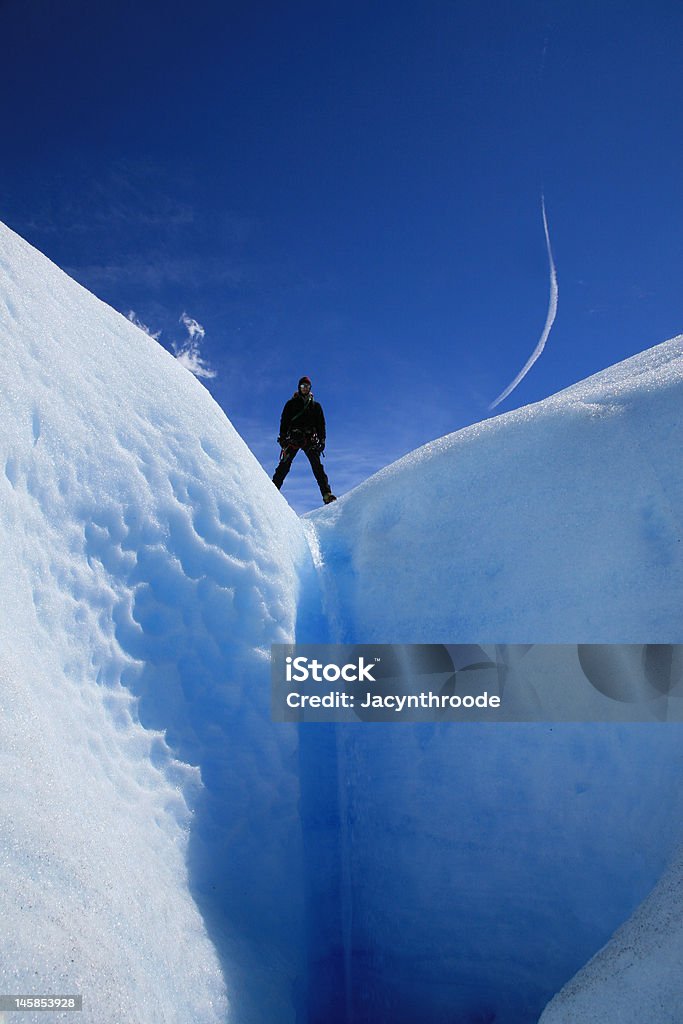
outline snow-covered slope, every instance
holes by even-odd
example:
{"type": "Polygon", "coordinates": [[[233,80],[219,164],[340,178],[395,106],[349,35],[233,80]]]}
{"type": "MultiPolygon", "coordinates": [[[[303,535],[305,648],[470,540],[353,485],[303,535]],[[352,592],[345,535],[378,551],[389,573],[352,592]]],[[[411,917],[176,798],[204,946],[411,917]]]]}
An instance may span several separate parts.
{"type": "Polygon", "coordinates": [[[329,609],[339,641],[369,642],[666,643],[683,641],[683,459],[683,337],[678,337],[613,367],[542,402],[484,422],[432,442],[375,475],[329,509],[309,515],[317,533],[329,609]]]}
{"type": "MultiPolygon", "coordinates": [[[[340,729],[336,745],[348,767],[345,805],[354,829],[349,872],[363,879],[363,897],[352,901],[358,947],[382,950],[380,966],[358,965],[356,985],[382,990],[393,1019],[489,1019],[513,1024],[534,1020],[560,974],[571,975],[573,957],[594,953],[646,894],[680,839],[681,787],[680,726],[539,726],[340,729]],[[432,956],[411,963],[409,983],[404,981],[411,948],[434,948],[432,956]],[[645,847],[656,834],[662,855],[659,869],[645,847]],[[657,807],[668,817],[672,832],[660,821],[644,820],[657,807]]],[[[670,643],[683,641],[683,338],[675,338],[540,403],[437,440],[383,470],[331,507],[306,517],[335,639],[346,642],[480,643],[670,643]]],[[[674,868],[663,888],[547,1012],[552,1024],[597,1021],[620,1024],[626,1002],[633,1021],[667,1024],[683,1015],[683,984],[671,965],[683,955],[680,931],[669,901],[679,885],[674,868]],[[659,984],[664,998],[651,1000],[659,984]]]]}
{"type": "MultiPolygon", "coordinates": [[[[292,1024],[304,1019],[349,1023],[533,1024],[546,1002],[632,912],[662,874],[680,839],[682,736],[677,725],[549,725],[283,726],[270,722],[268,645],[284,641],[519,642],[677,642],[681,631],[680,338],[540,404],[442,439],[390,467],[339,502],[302,522],[294,515],[205,390],[149,337],[76,285],[13,233],[0,226],[0,688],[0,837],[1,991],[82,992],[85,1022],[292,1024]]],[[[608,1024],[621,1020],[602,977],[588,968],[558,1000],[561,1024],[595,1004],[608,1024]]],[[[665,880],[635,921],[679,950],[665,880]]],[[[673,980],[651,1024],[668,1024],[683,999],[673,980]]],[[[660,960],[648,939],[647,993],[660,960]]],[[[627,962],[608,945],[607,964],[627,962]]]]}
{"type": "Polygon", "coordinates": [[[541,1017],[540,1024],[593,1024],[597,1021],[617,1024],[642,1024],[646,1021],[664,1024],[678,1024],[682,1018],[681,960],[683,952],[683,857],[680,853],[650,895],[600,952],[573,978],[551,1002],[541,1017]]]}
{"type": "Polygon", "coordinates": [[[154,341],[79,286],[5,227],[0,227],[0,578],[1,824],[2,850],[0,990],[7,993],[40,990],[83,992],[85,1022],[201,1022],[224,1020],[224,980],[207,929],[231,955],[230,1002],[249,1020],[242,978],[259,988],[259,1006],[280,1005],[301,966],[300,836],[295,730],[269,727],[269,644],[293,638],[310,559],[299,522],[203,387],[154,341]],[[187,800],[195,804],[190,841],[187,800]],[[190,894],[206,912],[204,923],[190,894]]]}

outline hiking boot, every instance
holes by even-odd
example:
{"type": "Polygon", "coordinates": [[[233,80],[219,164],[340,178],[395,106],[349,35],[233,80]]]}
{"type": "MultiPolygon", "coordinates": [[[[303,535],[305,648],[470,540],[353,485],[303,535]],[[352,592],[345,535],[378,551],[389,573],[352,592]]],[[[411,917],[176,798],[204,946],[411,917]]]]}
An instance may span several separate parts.
{"type": "Polygon", "coordinates": [[[323,495],[323,500],[326,505],[332,502],[337,500],[335,495],[330,492],[328,492],[323,495]]]}

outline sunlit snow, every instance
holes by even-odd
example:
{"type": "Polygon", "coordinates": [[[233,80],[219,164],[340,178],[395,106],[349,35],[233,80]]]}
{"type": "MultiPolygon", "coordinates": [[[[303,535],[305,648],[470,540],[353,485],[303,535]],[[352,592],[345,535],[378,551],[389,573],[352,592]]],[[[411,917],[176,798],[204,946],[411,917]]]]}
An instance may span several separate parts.
{"type": "Polygon", "coordinates": [[[439,643],[681,643],[681,555],[683,342],[676,338],[541,403],[440,439],[382,471],[335,504],[301,520],[293,513],[201,384],[140,328],[102,304],[5,227],[0,227],[0,375],[1,741],[0,851],[1,993],[82,993],[84,1024],[199,1022],[393,1024],[533,1024],[557,992],[542,1021],[666,1024],[683,1014],[683,988],[677,971],[683,940],[673,907],[679,901],[682,737],[677,725],[278,725],[270,721],[269,644],[291,641],[439,643]]]}
{"type": "MultiPolygon", "coordinates": [[[[257,929],[260,963],[249,969],[252,978],[263,968],[260,1005],[268,1007],[270,979],[300,973],[301,950],[300,839],[295,731],[268,727],[268,645],[293,637],[298,615],[298,594],[310,561],[300,524],[203,387],[143,331],[116,314],[3,227],[2,232],[2,314],[0,502],[2,566],[3,786],[2,990],[11,993],[35,988],[83,992],[85,1021],[223,1021],[224,981],[214,943],[239,966],[254,956],[249,934],[257,929]],[[216,921],[206,903],[224,908],[216,921]],[[191,833],[187,802],[195,808],[191,833]],[[140,696],[139,716],[130,694],[140,696]]],[[[239,998],[240,980],[227,974],[231,1003],[239,998]]]]}

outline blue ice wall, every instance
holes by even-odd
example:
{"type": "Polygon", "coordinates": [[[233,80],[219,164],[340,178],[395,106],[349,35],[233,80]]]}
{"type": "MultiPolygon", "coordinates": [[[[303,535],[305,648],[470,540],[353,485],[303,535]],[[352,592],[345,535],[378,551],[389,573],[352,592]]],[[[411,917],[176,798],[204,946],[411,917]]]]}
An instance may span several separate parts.
{"type": "Polygon", "coordinates": [[[360,724],[343,726],[301,726],[302,812],[308,903],[310,1020],[368,1024],[386,1021],[459,1024],[496,1020],[497,1024],[533,1024],[548,1000],[600,947],[652,888],[680,837],[681,730],[675,725],[462,725],[360,724]]]}
{"type": "MultiPolygon", "coordinates": [[[[552,995],[592,956],[647,895],[680,842],[683,729],[675,724],[358,724],[317,731],[318,726],[301,727],[302,766],[309,776],[302,791],[308,906],[311,1019],[357,1024],[485,1024],[533,1024],[552,995]]],[[[390,466],[333,505],[307,517],[333,643],[680,643],[682,638],[683,547],[681,543],[683,343],[678,337],[540,403],[437,440],[390,466]]]]}

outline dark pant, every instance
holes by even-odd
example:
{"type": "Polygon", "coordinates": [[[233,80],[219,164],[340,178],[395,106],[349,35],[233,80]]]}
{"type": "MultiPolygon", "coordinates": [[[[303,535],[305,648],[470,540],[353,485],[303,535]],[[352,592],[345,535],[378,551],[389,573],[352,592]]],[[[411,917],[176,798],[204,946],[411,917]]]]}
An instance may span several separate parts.
{"type": "Polygon", "coordinates": [[[275,485],[280,489],[298,451],[302,450],[307,457],[321,492],[323,496],[330,491],[329,481],[321,462],[320,456],[317,451],[305,447],[300,449],[295,446],[290,446],[284,449],[279,463],[272,478],[275,485]]]}

